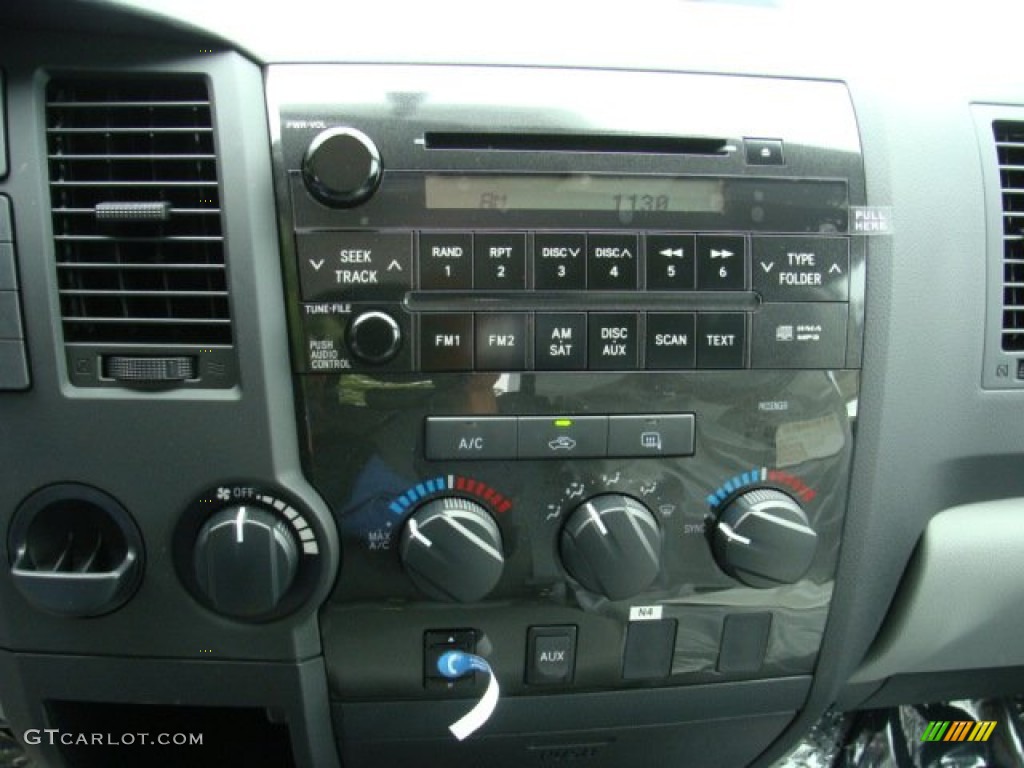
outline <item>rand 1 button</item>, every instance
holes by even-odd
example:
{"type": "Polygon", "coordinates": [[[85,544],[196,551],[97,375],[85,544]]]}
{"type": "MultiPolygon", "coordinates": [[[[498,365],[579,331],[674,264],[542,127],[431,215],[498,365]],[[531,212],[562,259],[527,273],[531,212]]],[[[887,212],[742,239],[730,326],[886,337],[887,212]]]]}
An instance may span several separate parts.
{"type": "Polygon", "coordinates": [[[538,370],[582,370],[586,368],[587,334],[587,314],[581,313],[539,313],[535,314],[534,367],[538,370]]]}
{"type": "Polygon", "coordinates": [[[791,304],[766,304],[754,315],[752,336],[751,365],[755,368],[780,368],[835,369],[845,366],[847,333],[848,305],[844,303],[795,303],[791,304]]]}
{"type": "Polygon", "coordinates": [[[694,416],[690,414],[659,414],[657,415],[625,415],[609,417],[608,444],[608,457],[635,457],[686,456],[694,454],[694,416]]]}
{"type": "Polygon", "coordinates": [[[473,315],[468,313],[454,313],[452,314],[425,314],[421,316],[419,336],[420,345],[420,366],[423,371],[468,371],[473,369],[473,315]]]}
{"type": "Polygon", "coordinates": [[[474,264],[474,288],[484,290],[521,290],[525,288],[526,236],[522,233],[490,233],[475,235],[474,264]]]}
{"type": "Polygon", "coordinates": [[[695,318],[694,313],[649,313],[647,317],[645,368],[668,370],[694,368],[696,363],[695,318]]]}
{"type": "Polygon", "coordinates": [[[766,302],[835,301],[847,301],[849,297],[849,239],[839,237],[819,237],[787,236],[777,237],[755,236],[752,240],[752,286],[766,302]]]}
{"type": "Polygon", "coordinates": [[[539,290],[583,290],[586,286],[586,238],[584,234],[568,233],[537,233],[534,238],[534,287],[539,290]]]}
{"type": "Polygon", "coordinates": [[[603,457],[607,454],[607,416],[572,416],[568,417],[546,416],[523,417],[518,418],[518,458],[562,459],[603,457]]]}
{"type": "Polygon", "coordinates": [[[633,235],[607,233],[603,234],[589,234],[587,238],[587,285],[590,290],[618,290],[631,291],[636,290],[638,283],[638,256],[637,237],[633,235]]]}
{"type": "Polygon", "coordinates": [[[301,233],[297,237],[299,275],[304,301],[337,299],[380,300],[384,299],[401,300],[412,287],[412,238],[410,233],[330,232],[301,233]]]}
{"type": "Polygon", "coordinates": [[[695,289],[695,235],[665,233],[665,234],[647,235],[645,243],[646,263],[646,288],[650,291],[689,291],[695,289]]]}
{"type": "Polygon", "coordinates": [[[697,290],[743,290],[746,286],[746,240],[743,236],[721,235],[701,235],[696,238],[697,260],[697,290]]]}
{"type": "Polygon", "coordinates": [[[710,369],[719,368],[732,369],[745,367],[746,314],[741,313],[699,313],[697,320],[697,364],[699,368],[710,369]]]}
{"type": "Polygon", "coordinates": [[[566,626],[532,627],[528,628],[528,639],[527,643],[529,656],[527,666],[526,682],[531,685],[557,684],[571,682],[575,665],[576,637],[577,627],[566,626]]]}
{"type": "Polygon", "coordinates": [[[526,369],[527,357],[527,315],[523,313],[478,313],[475,317],[475,332],[476,370],[499,371],[519,371],[526,369]]]}
{"type": "Polygon", "coordinates": [[[473,246],[473,236],[467,233],[422,233],[419,238],[419,285],[420,289],[460,290],[472,288],[473,246]]]}
{"type": "Polygon", "coordinates": [[[511,417],[427,417],[425,424],[425,451],[427,459],[437,460],[511,459],[517,456],[517,418],[511,417]]]}
{"type": "Polygon", "coordinates": [[[589,368],[593,370],[634,370],[638,364],[638,316],[634,313],[590,313],[588,323],[588,354],[589,368]]]}

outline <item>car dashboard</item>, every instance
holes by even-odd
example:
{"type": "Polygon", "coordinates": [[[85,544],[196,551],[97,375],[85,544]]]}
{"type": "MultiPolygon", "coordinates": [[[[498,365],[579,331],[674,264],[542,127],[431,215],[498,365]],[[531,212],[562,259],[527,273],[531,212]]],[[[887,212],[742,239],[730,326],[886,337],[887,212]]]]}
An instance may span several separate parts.
{"type": "Polygon", "coordinates": [[[500,25],[465,6],[341,8],[299,2],[287,18],[186,3],[52,2],[0,11],[0,512],[6,555],[0,574],[0,709],[27,754],[41,765],[631,765],[641,758],[689,765],[772,766],[826,713],[1020,692],[1021,397],[1024,386],[1024,108],[1024,84],[1013,68],[1013,6],[990,4],[920,19],[909,10],[799,4],[652,3],[619,20],[582,4],[517,6],[500,25]]]}

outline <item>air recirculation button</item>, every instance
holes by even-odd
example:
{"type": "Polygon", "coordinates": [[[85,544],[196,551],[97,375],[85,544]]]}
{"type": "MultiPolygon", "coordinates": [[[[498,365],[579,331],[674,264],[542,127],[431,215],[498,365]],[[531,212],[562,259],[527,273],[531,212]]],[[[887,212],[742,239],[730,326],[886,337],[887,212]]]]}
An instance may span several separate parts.
{"type": "Polygon", "coordinates": [[[27,601],[41,610],[67,617],[89,617],[111,612],[125,603],[133,594],[141,579],[143,552],[141,537],[129,514],[114,498],[92,487],[76,484],[59,484],[41,489],[22,502],[15,514],[8,534],[8,555],[14,584],[27,601]]]}

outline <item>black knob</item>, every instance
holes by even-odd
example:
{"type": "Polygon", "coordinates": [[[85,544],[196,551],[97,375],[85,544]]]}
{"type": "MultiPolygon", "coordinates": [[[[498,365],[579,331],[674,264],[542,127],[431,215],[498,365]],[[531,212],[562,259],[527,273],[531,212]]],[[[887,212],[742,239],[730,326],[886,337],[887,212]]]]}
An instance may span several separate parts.
{"type": "Polygon", "coordinates": [[[351,321],[346,331],[346,341],[350,351],[357,359],[370,364],[382,364],[392,359],[398,353],[402,339],[400,326],[389,314],[379,311],[369,311],[360,314],[351,321]]]}
{"type": "Polygon", "coordinates": [[[720,513],[711,530],[712,549],[719,566],[727,573],[748,586],[763,588],[798,582],[808,570],[816,552],[817,534],[810,526],[807,516],[797,502],[784,493],[770,489],[758,489],[743,493],[730,502],[720,513]]]}
{"type": "Polygon", "coordinates": [[[560,552],[564,566],[577,581],[589,590],[603,594],[613,600],[625,599],[641,592],[651,585],[660,570],[662,532],[652,513],[640,501],[618,494],[606,494],[588,500],[573,511],[561,533],[560,552]]]}
{"type": "Polygon", "coordinates": [[[211,607],[230,617],[253,619],[272,613],[294,582],[299,560],[299,547],[291,527],[281,518],[260,506],[240,505],[222,509],[205,522],[200,529],[194,546],[194,572],[199,589],[211,607]]]}
{"type": "Polygon", "coordinates": [[[475,602],[486,596],[498,582],[504,566],[503,544],[499,528],[488,512],[478,504],[458,497],[444,497],[427,502],[410,516],[403,530],[400,549],[401,557],[407,573],[420,590],[433,598],[461,602],[475,602]]]}
{"type": "Polygon", "coordinates": [[[373,141],[360,131],[345,127],[335,127],[322,132],[315,137],[306,151],[302,164],[302,172],[305,183],[310,192],[317,200],[331,207],[353,207],[370,198],[380,183],[382,167],[380,155],[373,141]]]}

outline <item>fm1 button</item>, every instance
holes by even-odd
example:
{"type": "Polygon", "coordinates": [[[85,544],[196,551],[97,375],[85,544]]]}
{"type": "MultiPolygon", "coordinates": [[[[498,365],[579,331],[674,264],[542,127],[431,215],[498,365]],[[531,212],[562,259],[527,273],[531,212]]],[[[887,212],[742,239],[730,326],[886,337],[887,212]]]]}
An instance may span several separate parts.
{"type": "Polygon", "coordinates": [[[517,421],[515,417],[478,417],[474,418],[452,417],[428,417],[425,426],[425,448],[426,458],[432,460],[457,460],[508,459],[515,458],[517,453],[517,421]]]}
{"type": "Polygon", "coordinates": [[[746,314],[740,313],[700,313],[697,322],[697,362],[699,368],[710,369],[717,368],[732,369],[745,367],[746,314]]]}
{"type": "Polygon", "coordinates": [[[576,626],[553,626],[551,627],[532,627],[528,629],[528,644],[527,683],[531,685],[546,685],[572,682],[574,670],[576,646],[576,626]]]}
{"type": "Polygon", "coordinates": [[[473,369],[473,314],[424,314],[420,321],[420,363],[422,371],[467,371],[473,369]]]}
{"type": "Polygon", "coordinates": [[[594,370],[627,370],[636,369],[638,362],[638,316],[634,313],[592,313],[589,317],[589,340],[588,347],[589,369],[594,370]]]}

